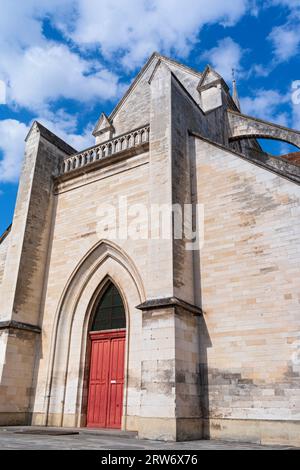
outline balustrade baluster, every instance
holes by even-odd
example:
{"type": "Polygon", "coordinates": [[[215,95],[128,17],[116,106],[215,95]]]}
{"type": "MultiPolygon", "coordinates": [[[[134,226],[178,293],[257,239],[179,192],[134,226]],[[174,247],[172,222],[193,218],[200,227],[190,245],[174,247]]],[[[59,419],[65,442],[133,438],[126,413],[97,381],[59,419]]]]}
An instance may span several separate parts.
{"type": "Polygon", "coordinates": [[[110,156],[114,154],[140,145],[149,142],[150,132],[150,126],[145,126],[145,127],[118,138],[112,140],[101,145],[85,151],[82,153],[71,156],[62,162],[58,170],[60,174],[65,174],[106,157],[110,156]]]}

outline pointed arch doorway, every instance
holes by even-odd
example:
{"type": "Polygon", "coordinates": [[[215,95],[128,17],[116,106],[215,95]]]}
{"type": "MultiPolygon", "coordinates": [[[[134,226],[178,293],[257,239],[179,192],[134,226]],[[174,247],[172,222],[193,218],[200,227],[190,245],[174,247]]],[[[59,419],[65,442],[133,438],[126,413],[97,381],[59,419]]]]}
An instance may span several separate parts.
{"type": "Polygon", "coordinates": [[[87,415],[87,427],[96,428],[121,428],[123,403],[125,358],[126,322],[125,308],[122,299],[118,290],[112,282],[109,282],[97,303],[94,312],[93,319],[89,335],[91,342],[91,350],[89,384],[87,415]]]}

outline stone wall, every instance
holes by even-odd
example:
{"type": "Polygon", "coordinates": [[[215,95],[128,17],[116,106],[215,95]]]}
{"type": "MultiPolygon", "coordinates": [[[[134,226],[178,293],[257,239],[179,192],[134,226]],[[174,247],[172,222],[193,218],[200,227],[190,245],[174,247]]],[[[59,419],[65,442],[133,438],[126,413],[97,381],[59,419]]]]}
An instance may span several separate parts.
{"type": "Polygon", "coordinates": [[[257,420],[256,439],[264,435],[264,441],[272,440],[272,429],[265,433],[261,420],[281,422],[273,437],[278,441],[296,442],[294,422],[300,419],[300,403],[299,398],[300,382],[299,349],[300,341],[299,292],[300,259],[299,240],[300,230],[299,205],[300,189],[298,185],[242,159],[236,155],[200,139],[196,139],[195,168],[198,182],[197,197],[199,203],[204,204],[205,216],[205,244],[199,255],[200,271],[198,284],[210,346],[207,350],[207,368],[208,384],[206,393],[209,404],[209,419],[212,423],[211,436],[231,435],[241,439],[254,438],[255,428],[251,423],[247,436],[247,420],[257,420]],[[237,429],[231,420],[238,420],[237,429]],[[244,429],[241,423],[244,419],[244,429]]]}
{"type": "Polygon", "coordinates": [[[38,325],[42,324],[41,307],[46,279],[47,262],[49,251],[48,243],[51,230],[53,199],[52,191],[53,187],[52,176],[61,158],[66,155],[64,149],[74,151],[48,131],[35,122],[27,138],[24,158],[12,228],[8,237],[9,241],[5,266],[0,293],[0,330],[2,347],[0,349],[0,420],[2,424],[26,424],[31,410],[32,388],[32,382],[40,329],[38,325]]]}
{"type": "MultiPolygon", "coordinates": [[[[207,114],[201,110],[197,86],[202,75],[155,55],[111,116],[116,136],[150,123],[150,141],[137,152],[130,148],[114,157],[106,157],[56,178],[51,178],[62,159],[76,151],[35,123],[28,138],[16,210],[11,234],[0,244],[0,285],[3,291],[0,306],[0,423],[28,423],[31,415],[33,425],[85,426],[89,375],[89,328],[94,305],[109,279],[114,282],[123,297],[127,321],[124,400],[122,429],[139,430],[140,437],[172,440],[211,437],[298,443],[296,433],[300,422],[299,303],[300,252],[298,242],[300,234],[298,168],[285,162],[253,157],[258,147],[249,134],[246,144],[229,143],[230,133],[227,110],[232,104],[226,85],[220,80],[211,95],[206,93],[207,114]],[[170,238],[153,237],[145,209],[151,205],[191,204],[204,204],[204,246],[200,250],[186,251],[186,239],[177,240],[172,226],[170,238]],[[112,234],[112,223],[118,231],[127,210],[126,204],[141,204],[128,213],[128,223],[139,218],[139,234],[112,234]],[[102,217],[107,206],[117,208],[117,213],[104,222],[102,217]],[[247,145],[251,147],[243,158],[228,146],[241,150],[247,145]],[[7,269],[2,273],[5,258],[7,269]]],[[[157,217],[152,228],[159,229],[157,217]]]]}
{"type": "MultiPolygon", "coordinates": [[[[36,389],[34,409],[34,422],[39,424],[47,422],[57,425],[85,425],[84,404],[86,390],[82,392],[84,369],[90,365],[85,363],[88,332],[87,318],[91,302],[102,281],[108,276],[118,285],[126,300],[127,322],[129,336],[127,365],[128,383],[126,406],[127,427],[136,429],[136,417],[139,412],[141,336],[141,313],[134,308],[145,299],[137,294],[130,276],[134,277],[135,283],[138,276],[130,270],[135,270],[141,274],[141,284],[146,283],[147,278],[148,244],[146,239],[138,241],[133,239],[115,240],[117,248],[111,253],[93,254],[98,244],[104,239],[102,230],[99,208],[103,205],[110,204],[117,208],[119,197],[127,197],[128,204],[137,203],[148,205],[149,155],[145,153],[95,171],[90,175],[85,175],[67,183],[62,183],[57,189],[53,234],[51,240],[51,254],[49,261],[47,286],[43,308],[43,324],[42,345],[35,377],[36,389]],[[92,268],[82,268],[81,274],[73,280],[74,273],[90,251],[94,263],[99,261],[99,269],[92,268]],[[77,295],[81,300],[86,299],[85,307],[76,304],[77,295]],[[46,399],[51,392],[50,404],[46,399]],[[70,288],[70,296],[65,300],[70,288]],[[87,273],[91,270],[91,279],[87,273]],[[65,381],[67,372],[69,381],[65,381]],[[69,352],[74,346],[74,353],[69,352]],[[51,376],[52,385],[48,384],[51,376]],[[88,293],[84,298],[83,291],[88,293]]],[[[141,230],[147,221],[142,213],[141,230]]],[[[120,227],[119,214],[116,228],[120,227]]]]}
{"type": "Polygon", "coordinates": [[[9,241],[9,233],[0,244],[0,289],[3,277],[5,266],[5,264],[7,253],[9,241]]]}

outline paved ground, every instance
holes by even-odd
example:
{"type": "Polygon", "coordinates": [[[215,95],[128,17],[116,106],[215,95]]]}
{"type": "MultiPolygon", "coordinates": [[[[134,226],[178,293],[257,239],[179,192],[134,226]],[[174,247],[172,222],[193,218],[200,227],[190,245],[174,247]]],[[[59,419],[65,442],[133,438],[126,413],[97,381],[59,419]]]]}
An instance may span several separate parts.
{"type": "Polygon", "coordinates": [[[248,443],[234,443],[219,441],[197,441],[177,443],[152,441],[148,440],[139,440],[134,433],[123,433],[119,431],[97,430],[77,429],[69,430],[71,429],[52,428],[0,427],[0,450],[71,450],[78,450],[82,449],[91,450],[167,450],[171,451],[184,450],[253,450],[290,449],[290,447],[262,446],[248,443]],[[73,431],[79,434],[67,435],[54,435],[58,432],[71,432],[73,431]],[[46,436],[45,432],[53,434],[46,436]]]}

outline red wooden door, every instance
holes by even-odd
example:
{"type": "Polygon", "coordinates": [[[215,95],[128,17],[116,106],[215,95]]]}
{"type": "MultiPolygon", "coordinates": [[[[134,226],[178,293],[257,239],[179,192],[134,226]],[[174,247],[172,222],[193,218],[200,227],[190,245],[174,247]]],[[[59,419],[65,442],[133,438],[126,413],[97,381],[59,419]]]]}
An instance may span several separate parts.
{"type": "Polygon", "coordinates": [[[91,355],[90,374],[87,423],[87,427],[96,427],[121,428],[123,399],[124,377],[125,339],[125,331],[118,331],[108,333],[91,333],[92,346],[91,355]]]}

